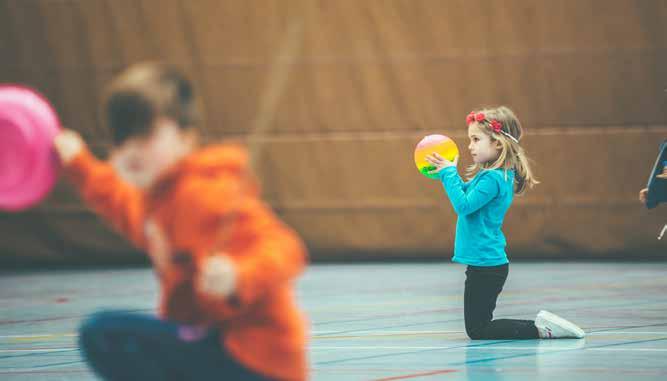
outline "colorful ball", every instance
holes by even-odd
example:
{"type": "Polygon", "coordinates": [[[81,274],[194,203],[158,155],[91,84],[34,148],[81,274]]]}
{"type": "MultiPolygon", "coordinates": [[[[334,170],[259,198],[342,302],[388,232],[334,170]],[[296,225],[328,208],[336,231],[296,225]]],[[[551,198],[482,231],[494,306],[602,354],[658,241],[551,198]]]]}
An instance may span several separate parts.
{"type": "Polygon", "coordinates": [[[425,176],[431,179],[438,179],[438,174],[428,174],[428,172],[436,168],[429,163],[424,159],[429,155],[436,153],[448,160],[453,161],[460,154],[454,141],[446,136],[434,134],[424,137],[416,146],[414,154],[414,161],[419,171],[425,176]]]}
{"type": "Polygon", "coordinates": [[[12,85],[0,85],[0,210],[17,211],[33,206],[40,201],[50,192],[56,180],[59,167],[59,161],[53,147],[53,139],[60,129],[60,123],[57,115],[50,103],[40,94],[27,87],[12,85]]]}

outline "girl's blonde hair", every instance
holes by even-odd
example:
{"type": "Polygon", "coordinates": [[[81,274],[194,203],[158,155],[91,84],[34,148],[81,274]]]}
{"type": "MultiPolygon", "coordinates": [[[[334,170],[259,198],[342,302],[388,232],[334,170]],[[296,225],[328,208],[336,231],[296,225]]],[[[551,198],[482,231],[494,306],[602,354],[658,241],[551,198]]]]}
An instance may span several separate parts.
{"type": "Polygon", "coordinates": [[[492,141],[497,141],[502,145],[498,159],[491,163],[486,163],[480,164],[476,163],[468,167],[467,172],[468,178],[472,178],[477,173],[481,170],[488,170],[501,168],[505,170],[515,169],[515,193],[520,195],[524,193],[527,187],[531,188],[540,182],[534,177],[529,160],[523,148],[519,143],[523,135],[523,130],[520,122],[512,110],[505,106],[501,106],[496,108],[486,108],[474,111],[470,115],[482,128],[483,132],[490,136],[492,141]],[[497,125],[494,121],[500,122],[501,132],[494,131],[493,125],[497,125]],[[479,117],[480,113],[484,118],[479,117]]]}

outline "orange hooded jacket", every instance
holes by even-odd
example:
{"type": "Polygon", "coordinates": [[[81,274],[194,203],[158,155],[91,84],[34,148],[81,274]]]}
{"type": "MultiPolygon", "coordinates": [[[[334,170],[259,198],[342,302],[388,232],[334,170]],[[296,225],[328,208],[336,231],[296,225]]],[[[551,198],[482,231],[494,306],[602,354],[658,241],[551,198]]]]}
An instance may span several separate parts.
{"type": "Polygon", "coordinates": [[[303,269],[307,260],[306,250],[295,232],[282,223],[259,198],[257,184],[250,178],[247,154],[243,147],[232,145],[215,145],[193,153],[168,170],[145,192],[123,182],[108,163],[98,160],[86,149],[67,165],[66,172],[80,191],[85,202],[141,249],[147,249],[145,226],[149,219],[162,227],[171,247],[171,265],[158,274],[161,286],[160,313],[163,318],[182,323],[210,326],[220,329],[222,344],[241,364],[263,375],[280,380],[305,380],[307,376],[306,341],[306,323],[295,302],[291,282],[303,269]],[[237,275],[235,293],[229,298],[217,298],[200,292],[195,288],[194,278],[206,257],[217,253],[227,254],[235,265],[237,275]]]}

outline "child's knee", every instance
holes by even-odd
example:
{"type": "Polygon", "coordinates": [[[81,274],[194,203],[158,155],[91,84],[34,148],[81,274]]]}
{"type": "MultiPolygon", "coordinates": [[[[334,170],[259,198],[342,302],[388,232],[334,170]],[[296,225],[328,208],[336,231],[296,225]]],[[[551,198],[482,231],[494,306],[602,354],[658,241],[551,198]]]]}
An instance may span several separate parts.
{"type": "Polygon", "coordinates": [[[467,327],[466,332],[468,336],[471,340],[483,340],[484,338],[481,329],[468,329],[467,327]]]}
{"type": "Polygon", "coordinates": [[[472,340],[482,340],[486,339],[484,332],[485,332],[485,328],[487,324],[477,322],[476,324],[467,323],[465,327],[466,333],[468,337],[472,340]]]}

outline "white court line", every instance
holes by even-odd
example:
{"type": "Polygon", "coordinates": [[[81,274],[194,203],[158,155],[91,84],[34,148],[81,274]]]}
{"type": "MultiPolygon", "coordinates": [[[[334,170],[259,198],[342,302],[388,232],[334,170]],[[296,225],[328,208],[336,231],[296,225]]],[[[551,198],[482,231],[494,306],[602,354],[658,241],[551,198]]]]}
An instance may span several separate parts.
{"type": "Polygon", "coordinates": [[[596,331],[598,332],[594,332],[586,333],[587,336],[594,335],[599,335],[620,334],[635,334],[656,335],[662,335],[667,334],[667,331],[659,332],[655,332],[639,331],[635,332],[631,331],[623,332],[625,331],[596,331]]]}
{"type": "MultiPolygon", "coordinates": [[[[403,334],[407,335],[416,334],[463,334],[465,331],[458,330],[454,331],[434,330],[426,331],[369,331],[363,336],[403,334]]],[[[587,336],[598,335],[635,334],[646,335],[663,335],[667,334],[667,331],[604,331],[600,331],[587,333],[587,336]]],[[[0,339],[5,338],[35,338],[46,337],[75,337],[79,335],[75,333],[46,333],[42,334],[10,335],[0,335],[0,339]]],[[[336,334],[336,333],[341,331],[330,330],[332,331],[315,331],[311,332],[311,336],[336,334]]],[[[341,334],[346,336],[348,334],[341,334]]]]}
{"type": "MultiPolygon", "coordinates": [[[[418,334],[463,334],[463,331],[372,331],[367,334],[368,336],[377,335],[382,335],[403,334],[407,335],[418,334]]],[[[75,337],[79,335],[75,333],[56,333],[54,334],[37,334],[15,335],[0,335],[0,339],[7,338],[35,338],[66,337],[75,337]]],[[[340,332],[340,330],[332,330],[330,331],[317,331],[311,332],[311,336],[336,334],[340,332]]]]}
{"type": "MultiPolygon", "coordinates": [[[[451,347],[429,346],[315,346],[310,349],[341,349],[352,350],[359,349],[364,350],[387,349],[445,349],[450,348],[455,349],[451,347]]],[[[456,347],[457,349],[463,347],[456,347]]]]}
{"type": "MultiPolygon", "coordinates": [[[[359,336],[390,335],[398,335],[403,334],[407,335],[416,334],[464,334],[464,331],[363,331],[365,332],[354,333],[356,332],[342,333],[339,335],[344,336],[352,336],[350,335],[359,336]]],[[[587,332],[586,336],[597,335],[635,334],[640,335],[663,335],[667,334],[667,331],[624,331],[600,331],[596,332],[587,332]]],[[[311,333],[313,336],[322,335],[338,334],[341,331],[317,331],[311,333]]]]}
{"type": "MultiPolygon", "coordinates": [[[[487,350],[491,349],[512,350],[534,350],[542,352],[576,349],[595,351],[627,351],[666,352],[667,348],[587,348],[565,347],[551,347],[547,348],[531,347],[513,347],[491,346],[453,347],[429,346],[340,346],[317,346],[310,349],[364,350],[370,350],[391,349],[402,350],[411,349],[460,349],[487,350]]],[[[0,353],[23,352],[57,352],[77,350],[78,348],[73,347],[71,348],[33,349],[0,349],[0,353]]]]}
{"type": "Polygon", "coordinates": [[[365,350],[386,349],[394,349],[398,350],[411,349],[464,349],[474,349],[485,350],[492,349],[515,350],[536,350],[543,351],[562,350],[577,349],[579,348],[567,347],[551,347],[547,348],[525,347],[511,347],[479,346],[466,347],[458,346],[454,347],[444,346],[357,346],[316,346],[311,349],[343,349],[350,350],[361,349],[365,350]]]}
{"type": "MultiPolygon", "coordinates": [[[[449,331],[445,330],[426,330],[422,331],[368,331],[375,334],[419,334],[442,333],[465,333],[461,330],[453,330],[449,331]]],[[[589,334],[628,334],[632,333],[637,334],[667,334],[667,331],[595,331],[597,332],[586,333],[589,334]]],[[[333,330],[329,331],[313,331],[312,334],[323,334],[339,332],[340,331],[333,330]]]]}
{"type": "MultiPolygon", "coordinates": [[[[404,334],[455,334],[453,333],[461,334],[465,331],[458,330],[456,331],[362,331],[367,333],[369,335],[381,335],[404,334]]],[[[310,333],[313,335],[326,335],[340,333],[342,330],[332,330],[330,331],[316,331],[310,333]]],[[[353,331],[349,333],[354,333],[353,331]]]]}
{"type": "Polygon", "coordinates": [[[635,351],[656,352],[667,352],[667,348],[613,348],[584,348],[585,350],[596,351],[635,351]]]}
{"type": "Polygon", "coordinates": [[[540,348],[532,347],[507,347],[485,346],[461,347],[455,347],[411,346],[373,346],[369,347],[339,346],[318,346],[310,348],[314,350],[320,349],[327,350],[381,350],[385,349],[400,350],[418,350],[425,349],[436,350],[440,349],[465,350],[493,350],[497,349],[504,350],[533,350],[537,352],[547,352],[569,350],[606,351],[631,351],[654,352],[667,352],[667,348],[593,348],[559,347],[540,348]]]}

